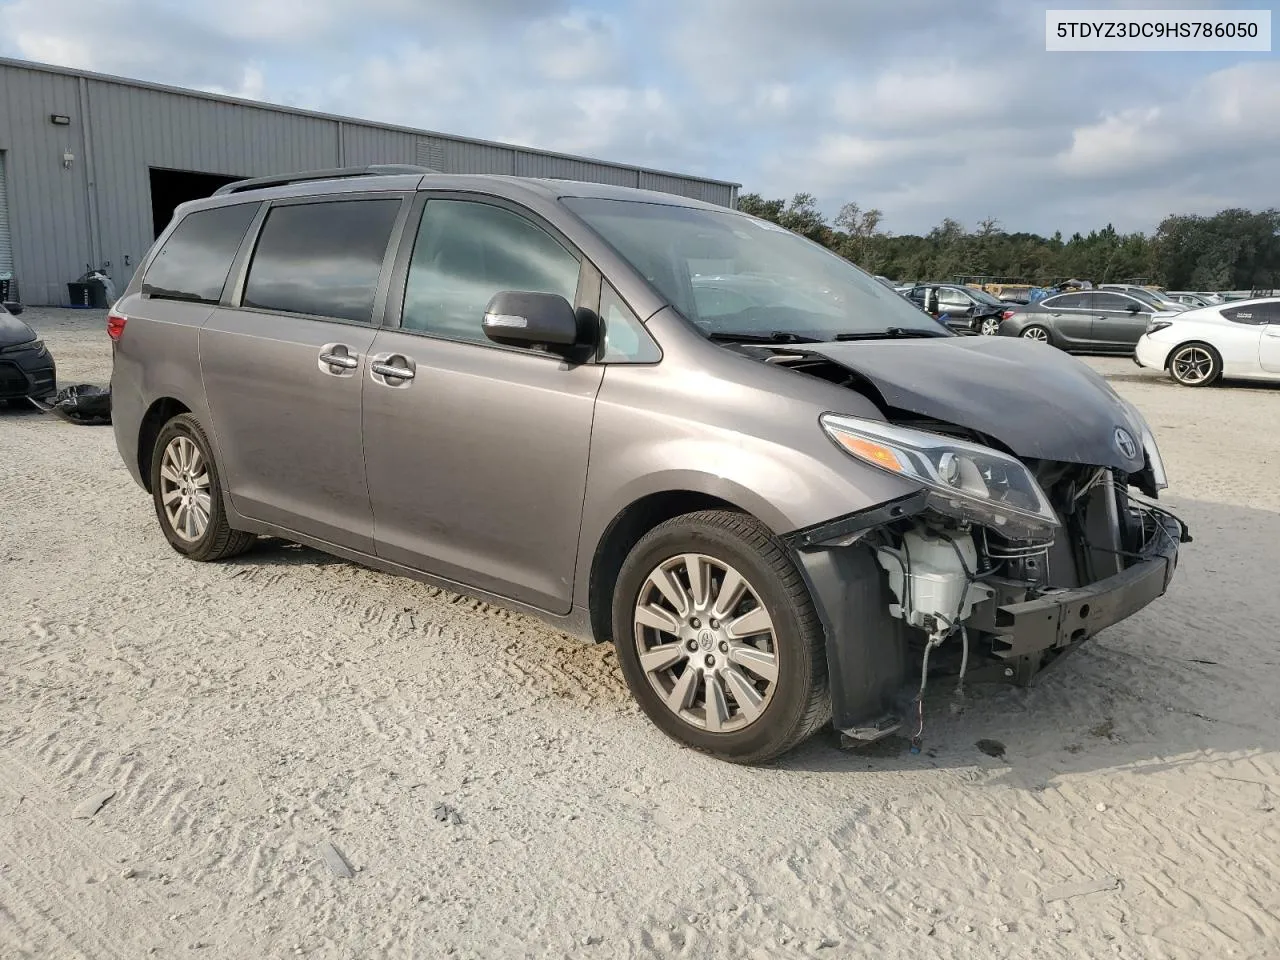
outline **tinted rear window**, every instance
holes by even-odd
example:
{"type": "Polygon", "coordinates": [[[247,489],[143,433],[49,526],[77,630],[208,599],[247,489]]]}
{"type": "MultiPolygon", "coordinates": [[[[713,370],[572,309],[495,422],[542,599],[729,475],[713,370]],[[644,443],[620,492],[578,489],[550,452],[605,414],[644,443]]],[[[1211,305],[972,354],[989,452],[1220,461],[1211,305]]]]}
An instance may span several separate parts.
{"type": "Polygon", "coordinates": [[[212,303],[219,301],[233,259],[258,208],[257,203],[245,203],[192,212],[178,224],[148,268],[142,287],[142,293],[155,297],[212,303]]]}
{"type": "Polygon", "coordinates": [[[401,206],[400,198],[349,200],[281,206],[271,210],[263,226],[246,283],[243,305],[249,307],[336,318],[365,323],[371,322],[376,289],[394,222],[401,206]]]}

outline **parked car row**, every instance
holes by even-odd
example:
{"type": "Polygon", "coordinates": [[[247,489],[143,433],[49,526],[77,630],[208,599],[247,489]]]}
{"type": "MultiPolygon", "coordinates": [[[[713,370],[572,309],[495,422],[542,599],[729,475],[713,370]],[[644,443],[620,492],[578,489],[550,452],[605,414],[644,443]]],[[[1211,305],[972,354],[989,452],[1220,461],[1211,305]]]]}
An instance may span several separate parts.
{"type": "Polygon", "coordinates": [[[1021,307],[999,324],[998,335],[1041,341],[1069,352],[1131,355],[1140,367],[1167,371],[1176,382],[1191,387],[1208,386],[1225,377],[1261,380],[1280,380],[1280,298],[1272,297],[1215,304],[1192,309],[1159,307],[1133,290],[1098,290],[1057,295],[1040,303],[1021,307]]]}

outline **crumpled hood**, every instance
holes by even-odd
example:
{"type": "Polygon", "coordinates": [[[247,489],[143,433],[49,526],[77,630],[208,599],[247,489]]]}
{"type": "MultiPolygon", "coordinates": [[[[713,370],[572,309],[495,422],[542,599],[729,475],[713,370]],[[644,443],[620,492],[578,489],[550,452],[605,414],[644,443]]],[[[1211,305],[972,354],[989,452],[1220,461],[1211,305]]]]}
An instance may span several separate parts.
{"type": "Polygon", "coordinates": [[[4,310],[0,310],[0,347],[6,347],[31,340],[35,338],[35,334],[32,328],[23,321],[4,310]]]}
{"type": "Polygon", "coordinates": [[[996,438],[1020,457],[1105,466],[1131,473],[1142,471],[1146,461],[1141,445],[1142,425],[1133,421],[1122,401],[1103,377],[1079,360],[1049,345],[1012,338],[982,336],[805,344],[804,351],[820,354],[863,376],[875,386],[888,405],[923,416],[954,423],[996,438]],[[1117,438],[1117,428],[1125,429],[1137,448],[1135,457],[1126,456],[1117,438]]]}

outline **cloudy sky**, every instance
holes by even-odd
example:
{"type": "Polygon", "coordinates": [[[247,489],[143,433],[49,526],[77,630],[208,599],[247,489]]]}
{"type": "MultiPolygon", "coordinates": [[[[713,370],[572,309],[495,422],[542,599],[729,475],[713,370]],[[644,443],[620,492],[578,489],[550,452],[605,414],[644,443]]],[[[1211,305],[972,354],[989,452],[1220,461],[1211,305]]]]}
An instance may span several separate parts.
{"type": "MultiPolygon", "coordinates": [[[[1113,222],[1120,230],[1150,230],[1166,213],[1280,206],[1280,55],[1267,54],[1047,53],[1044,49],[1044,7],[1112,7],[1108,2],[1035,4],[1022,0],[218,0],[0,0],[0,54],[380,120],[734,180],[769,197],[812,191],[829,213],[848,200],[881,208],[892,233],[922,232],[949,215],[969,225],[993,215],[1009,229],[1069,232],[1113,222]]],[[[1271,7],[1264,0],[1131,2],[1126,7],[1271,7]]]]}

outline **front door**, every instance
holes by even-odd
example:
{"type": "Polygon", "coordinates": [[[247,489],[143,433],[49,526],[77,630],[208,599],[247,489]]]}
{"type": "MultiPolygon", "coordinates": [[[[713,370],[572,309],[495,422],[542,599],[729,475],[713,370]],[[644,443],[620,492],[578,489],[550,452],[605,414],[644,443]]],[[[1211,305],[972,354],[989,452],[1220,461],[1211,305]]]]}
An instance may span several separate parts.
{"type": "Polygon", "coordinates": [[[593,363],[573,365],[547,352],[499,346],[486,338],[481,325],[487,302],[502,289],[556,293],[579,305],[580,259],[568,243],[527,212],[502,202],[441,196],[427,200],[410,259],[397,273],[394,288],[404,296],[398,327],[383,328],[373,340],[371,369],[364,377],[364,439],[368,481],[375,519],[376,551],[382,558],[561,615],[570,611],[595,399],[605,367],[593,363]]]}
{"type": "Polygon", "coordinates": [[[1052,326],[1064,346],[1071,348],[1086,348],[1092,345],[1093,314],[1089,299],[1091,294],[1084,292],[1061,294],[1044,300],[1041,304],[1042,309],[1048,312],[1052,320],[1052,326]]]}
{"type": "Polygon", "coordinates": [[[233,503],[240,514],[364,553],[373,554],[373,518],[365,481],[361,433],[362,379],[375,332],[372,319],[393,227],[405,200],[386,196],[376,199],[318,199],[274,205],[266,216],[240,297],[217,309],[200,334],[201,366],[224,474],[233,503]]]}
{"type": "Polygon", "coordinates": [[[1105,291],[1097,291],[1092,294],[1095,314],[1093,330],[1093,338],[1099,345],[1108,349],[1128,350],[1134,347],[1147,328],[1153,312],[1150,306],[1124,294],[1105,291]]]}
{"type": "Polygon", "coordinates": [[[1280,300],[1271,303],[1259,304],[1255,309],[1264,324],[1259,342],[1259,364],[1262,370],[1271,374],[1280,374],[1280,300]]]}

